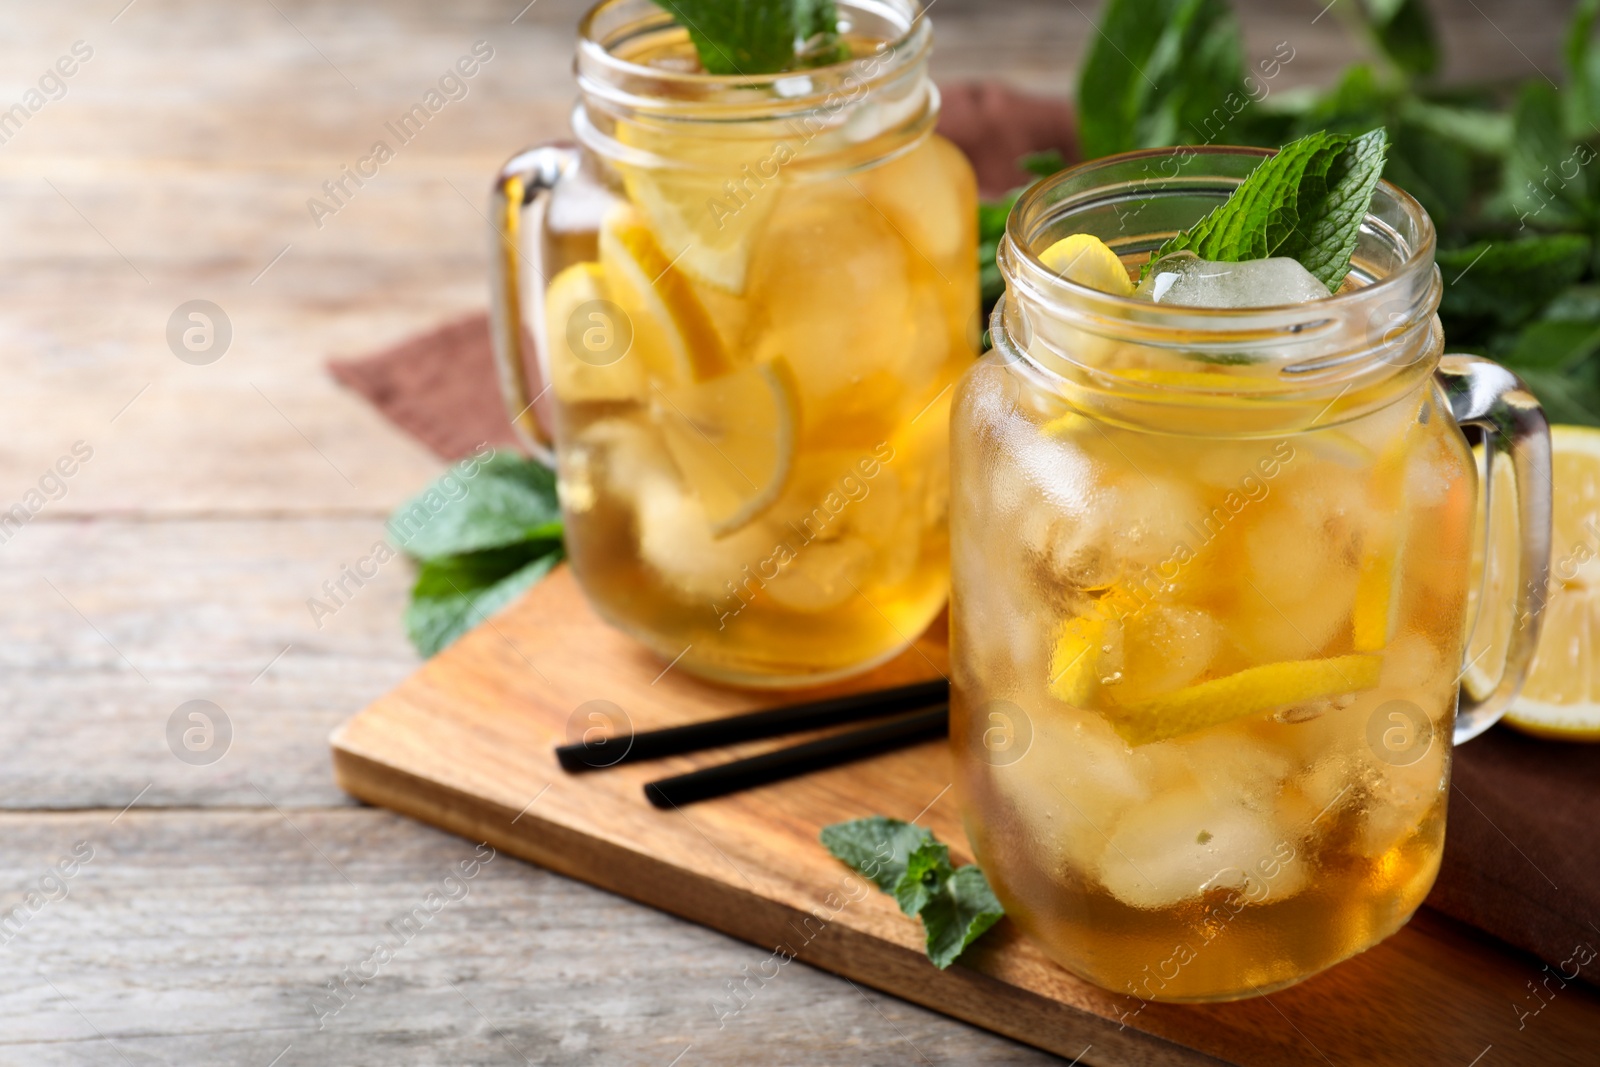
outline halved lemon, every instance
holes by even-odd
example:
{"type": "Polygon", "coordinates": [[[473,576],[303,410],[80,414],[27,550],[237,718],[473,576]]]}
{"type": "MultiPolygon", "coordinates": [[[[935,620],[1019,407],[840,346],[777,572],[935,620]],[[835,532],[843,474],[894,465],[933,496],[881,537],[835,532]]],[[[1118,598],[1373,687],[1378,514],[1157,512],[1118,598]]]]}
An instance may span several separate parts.
{"type": "Polygon", "coordinates": [[[641,214],[625,204],[607,213],[599,233],[600,262],[611,297],[630,318],[634,347],[655,377],[671,384],[705,381],[726,374],[732,366],[710,316],[691,284],[664,253],[641,214]]]}
{"type": "Polygon", "coordinates": [[[1107,245],[1093,235],[1080,233],[1062,239],[1045,250],[1040,257],[1045,266],[1054,271],[1062,278],[1114,295],[1127,296],[1134,292],[1133,282],[1119,258],[1107,245]]]}
{"type": "Polygon", "coordinates": [[[746,274],[755,241],[779,197],[779,169],[795,152],[789,143],[685,135],[677,131],[666,132],[634,122],[619,123],[615,134],[620,143],[674,161],[675,167],[647,167],[619,164],[627,197],[648,216],[664,252],[697,280],[738,295],[744,291],[746,274]]]}
{"type": "Polygon", "coordinates": [[[641,399],[644,394],[643,366],[622,324],[615,322],[604,274],[598,263],[583,262],[565,268],[551,282],[545,296],[546,350],[550,362],[551,384],[558,398],[567,403],[641,399]]]}
{"type": "Polygon", "coordinates": [[[703,507],[714,535],[721,537],[741,529],[767,510],[782,494],[794,464],[795,443],[800,419],[797,384],[787,362],[780,357],[704,382],[657,389],[656,413],[670,454],[684,480],[703,507]]]}
{"type": "Polygon", "coordinates": [[[1600,644],[1600,429],[1570,426],[1552,426],[1554,492],[1552,562],[1542,633],[1530,675],[1506,720],[1526,732],[1557,739],[1600,741],[1600,669],[1594,660],[1600,644]]]}
{"type": "Polygon", "coordinates": [[[1380,655],[1357,654],[1321,659],[1274,663],[1250,668],[1146,700],[1103,710],[1115,730],[1128,743],[1135,746],[1165,740],[1241,718],[1311,701],[1367,690],[1377,685],[1382,664],[1380,655]]]}

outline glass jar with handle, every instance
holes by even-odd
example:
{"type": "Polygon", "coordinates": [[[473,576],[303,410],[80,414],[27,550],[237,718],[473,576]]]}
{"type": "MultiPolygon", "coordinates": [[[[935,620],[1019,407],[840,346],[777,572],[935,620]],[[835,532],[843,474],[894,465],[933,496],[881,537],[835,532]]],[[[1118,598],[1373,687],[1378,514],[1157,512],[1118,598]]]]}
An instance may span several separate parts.
{"type": "Polygon", "coordinates": [[[513,157],[497,180],[492,208],[494,340],[505,395],[524,445],[557,465],[570,563],[591,602],[604,617],[691,673],[742,685],[780,686],[815,683],[863,670],[901,651],[939,612],[947,595],[947,423],[952,384],[975,355],[977,332],[975,181],[965,158],[934,131],[939,96],[926,75],[932,29],[913,2],[840,2],[844,61],[770,76],[713,76],[700,72],[686,31],[648,0],[606,0],[582,22],[576,65],[581,97],[571,119],[577,147],[540,146],[513,157]]]}
{"type": "Polygon", "coordinates": [[[1433,224],[1413,198],[1384,183],[1373,199],[1345,285],[1330,298],[1276,307],[1198,308],[1115,297],[1060,278],[1037,255],[1066,234],[1093,233],[1131,266],[1225,198],[1262,157],[1248,149],[1171,149],[1114,157],[1068,170],[1028,192],[1013,212],[999,258],[1008,290],[990,325],[995,347],[961,382],[952,420],[952,734],[966,825],[977,856],[1012,919],[1065,967],[1106,988],[1144,1000],[1222,1000],[1285,987],[1376,943],[1403,925],[1434,883],[1444,842],[1451,744],[1476,736],[1502,714],[1525,674],[1537,635],[1550,542],[1550,446],[1543,412],[1512,374],[1480,357],[1443,355],[1433,224]],[[1512,611],[1483,613],[1519,620],[1489,692],[1461,692],[1475,534],[1493,486],[1514,501],[1512,611]],[[1496,473],[1483,485],[1462,426],[1476,427],[1496,473]]]}

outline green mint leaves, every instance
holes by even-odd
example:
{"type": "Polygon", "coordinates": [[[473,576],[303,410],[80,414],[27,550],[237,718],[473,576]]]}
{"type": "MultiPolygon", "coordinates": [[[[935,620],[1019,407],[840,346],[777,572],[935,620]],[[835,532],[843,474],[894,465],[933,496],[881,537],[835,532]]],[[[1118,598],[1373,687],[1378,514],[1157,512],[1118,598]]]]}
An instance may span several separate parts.
{"type": "Polygon", "coordinates": [[[831,854],[895,897],[905,915],[921,918],[926,931],[926,952],[935,965],[945,970],[966,948],[1005,914],[981,870],[975,865],[952,868],[948,846],[937,841],[929,830],[914,824],[878,816],[825,826],[819,837],[831,854]]]}
{"type": "Polygon", "coordinates": [[[1225,0],[1112,0],[1101,12],[1096,40],[1082,63],[1078,89],[1080,147],[1086,159],[1149,146],[1188,142],[1213,114],[1229,115],[1225,97],[1243,87],[1242,49],[1238,29],[1225,0]]]}
{"type": "Polygon", "coordinates": [[[562,528],[553,472],[535,461],[496,453],[486,447],[454,466],[421,493],[395,511],[388,523],[389,538],[421,565],[404,618],[409,637],[421,655],[432,656],[511,601],[544,576],[563,558],[562,528]]]}
{"type": "Polygon", "coordinates": [[[1387,143],[1385,131],[1378,129],[1359,137],[1318,132],[1289,143],[1255,169],[1229,198],[1189,229],[1165,242],[1150,261],[1180,251],[1190,251],[1206,260],[1236,262],[1278,256],[1294,258],[1334,292],[1346,276],[1359,231],[1382,171],[1387,143]]]}
{"type": "Polygon", "coordinates": [[[834,0],[656,0],[689,34],[706,72],[715,75],[760,75],[835,62],[846,56],[838,34],[838,15],[834,0]]]}
{"type": "MultiPolygon", "coordinates": [[[[1084,158],[1130,149],[1202,144],[1275,146],[1312,134],[1354,136],[1381,126],[1389,139],[1382,175],[1421,202],[1436,224],[1444,291],[1440,314],[1450,349],[1495,357],[1524,377],[1555,421],[1600,425],[1600,349],[1592,341],[1600,325],[1600,165],[1600,0],[1576,0],[1563,43],[1565,76],[1559,89],[1531,72],[1521,85],[1438,83],[1430,79],[1443,57],[1425,0],[1358,0],[1338,6],[1367,56],[1318,89],[1289,90],[1282,72],[1299,62],[1293,41],[1243,46],[1224,0],[1106,0],[1094,17],[1102,32],[1090,39],[1077,95],[1084,158]],[[1244,58],[1237,68],[1223,59],[1231,52],[1244,58]]],[[[986,307],[997,294],[1001,281],[990,266],[984,272],[986,307]]]]}

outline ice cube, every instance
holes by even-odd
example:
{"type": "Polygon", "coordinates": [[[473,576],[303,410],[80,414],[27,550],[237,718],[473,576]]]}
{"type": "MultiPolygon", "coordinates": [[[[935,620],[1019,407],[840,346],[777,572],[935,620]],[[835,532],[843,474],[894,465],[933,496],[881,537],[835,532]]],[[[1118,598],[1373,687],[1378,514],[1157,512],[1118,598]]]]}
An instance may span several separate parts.
{"type": "Polygon", "coordinates": [[[641,558],[657,571],[662,580],[686,599],[703,601],[712,606],[734,595],[734,585],[747,581],[748,570],[772,555],[779,534],[765,523],[755,522],[719,539],[713,532],[698,498],[671,476],[656,475],[643,478],[633,490],[641,558]]]}
{"type": "Polygon", "coordinates": [[[1361,848],[1368,856],[1376,858],[1402,843],[1419,829],[1439,801],[1441,792],[1447,788],[1447,757],[1448,741],[1436,734],[1419,760],[1406,764],[1371,763],[1367,776],[1370,792],[1360,839],[1361,848]]]}
{"type": "Polygon", "coordinates": [[[1195,682],[1211,663],[1222,641],[1222,629],[1212,615],[1197,609],[1152,602],[1134,613],[1126,621],[1124,676],[1117,691],[1117,700],[1131,702],[1174,692],[1195,682]]]}
{"type": "Polygon", "coordinates": [[[1292,835],[1276,825],[1273,815],[1250,810],[1240,799],[1215,800],[1198,787],[1171,789],[1127,811],[1101,854],[1097,872],[1102,885],[1122,902],[1137,908],[1163,908],[1197,900],[1215,888],[1231,889],[1252,902],[1283,899],[1301,890],[1305,883],[1305,860],[1296,861],[1292,835]]]}
{"type": "Polygon", "coordinates": [[[1293,304],[1329,297],[1329,290],[1295,259],[1282,257],[1236,262],[1216,262],[1204,260],[1188,252],[1179,252],[1160,260],[1137,288],[1135,295],[1158,303],[1207,308],[1249,308],[1293,304]]]}
{"type": "Polygon", "coordinates": [[[905,243],[875,206],[847,185],[825,184],[786,187],[750,262],[746,300],[764,309],[767,328],[756,345],[757,357],[785,356],[799,381],[801,409],[810,419],[826,414],[835,419],[894,408],[912,350],[912,295],[905,243]]]}
{"type": "Polygon", "coordinates": [[[765,592],[778,606],[804,613],[816,613],[834,609],[860,595],[859,588],[866,584],[875,556],[871,547],[858,537],[848,536],[830,541],[816,541],[798,546],[791,560],[779,570],[777,576],[766,583],[765,592]]]}
{"type": "Polygon", "coordinates": [[[1030,716],[1032,740],[1025,754],[1014,763],[995,767],[992,772],[995,787],[1010,799],[1034,845],[1056,873],[1091,872],[1124,813],[1150,797],[1149,775],[1140,772],[1144,756],[1130,750],[1098,716],[1062,711],[1039,710],[1030,716]]]}

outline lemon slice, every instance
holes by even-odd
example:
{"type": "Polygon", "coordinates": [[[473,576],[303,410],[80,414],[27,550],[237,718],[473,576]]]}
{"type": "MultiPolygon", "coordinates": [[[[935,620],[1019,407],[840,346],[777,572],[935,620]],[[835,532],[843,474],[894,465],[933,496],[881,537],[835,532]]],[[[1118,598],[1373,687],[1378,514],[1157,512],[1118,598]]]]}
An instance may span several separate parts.
{"type": "Polygon", "coordinates": [[[659,379],[672,384],[704,381],[726,374],[732,367],[709,314],[691,285],[662,250],[639,213],[624,205],[610,211],[602,222],[599,238],[600,260],[606,284],[613,298],[629,318],[633,334],[633,343],[646,367],[659,379]]]}
{"type": "Polygon", "coordinates": [[[1241,718],[1305,702],[1371,689],[1378,684],[1382,656],[1358,654],[1322,659],[1274,663],[1251,668],[1194,685],[1146,701],[1109,708],[1104,711],[1116,731],[1128,743],[1135,746],[1165,740],[1241,718]]]}
{"type": "Polygon", "coordinates": [[[617,322],[601,266],[595,263],[577,263],[565,269],[552,280],[545,296],[546,350],[550,362],[551,384],[557,396],[566,403],[637,400],[644,396],[644,379],[641,360],[631,352],[632,342],[629,327],[617,322]]]}
{"type": "Polygon", "coordinates": [[[621,122],[615,131],[621,144],[673,160],[674,167],[650,168],[620,164],[626,196],[647,215],[663,250],[696,280],[734,294],[743,294],[749,262],[759,231],[764,227],[779,196],[778,170],[794,153],[786,142],[731,140],[667,133],[637,123],[621,122]]]}
{"type": "Polygon", "coordinates": [[[1081,709],[1094,706],[1101,691],[1101,668],[1106,656],[1115,654],[1116,646],[1112,639],[1120,636],[1120,630],[1114,631],[1115,624],[1109,616],[1088,616],[1071,618],[1062,626],[1052,650],[1049,689],[1053,697],[1081,709]]]}
{"type": "Polygon", "coordinates": [[[669,452],[685,482],[701,504],[714,535],[721,537],[743,528],[769,508],[781,495],[792,471],[799,418],[798,390],[787,362],[781,358],[750,366],[711,381],[658,390],[657,415],[669,452]]]}
{"type": "Polygon", "coordinates": [[[1123,622],[1143,610],[1143,602],[1123,588],[1112,587],[1094,603],[1089,614],[1063,620],[1051,654],[1049,690],[1056,698],[1079,708],[1096,707],[1104,698],[1103,679],[1120,671],[1123,654],[1123,622]]]}
{"type": "Polygon", "coordinates": [[[1045,266],[1067,280],[1114,295],[1127,296],[1134,292],[1134,286],[1123,264],[1114,252],[1100,240],[1092,235],[1080,233],[1072,235],[1057,242],[1044,251],[1040,257],[1045,266]]]}
{"type": "Polygon", "coordinates": [[[1507,722],[1527,732],[1556,739],[1600,741],[1600,671],[1596,667],[1596,649],[1600,642],[1600,430],[1569,426],[1552,427],[1554,496],[1552,562],[1548,596],[1539,647],[1524,689],[1507,715],[1507,722]]]}

